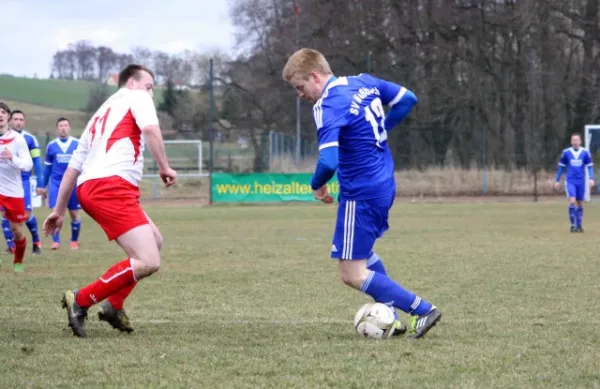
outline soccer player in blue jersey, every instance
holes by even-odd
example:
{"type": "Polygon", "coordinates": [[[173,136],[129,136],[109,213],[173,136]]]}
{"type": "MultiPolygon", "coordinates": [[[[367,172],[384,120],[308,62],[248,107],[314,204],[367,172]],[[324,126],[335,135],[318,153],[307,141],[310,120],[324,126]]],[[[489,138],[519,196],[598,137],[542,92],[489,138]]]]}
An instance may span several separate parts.
{"type": "MultiPolygon", "coordinates": [[[[56,122],[59,137],[50,142],[47,146],[45,161],[44,179],[42,183],[42,187],[38,189],[38,193],[44,197],[48,196],[48,202],[49,208],[54,209],[57,201],[59,187],[72,156],[78,145],[78,140],[70,135],[70,123],[67,118],[61,117],[56,122]]],[[[78,240],[81,227],[81,222],[79,214],[80,205],[78,201],[75,188],[74,188],[68,202],[67,206],[71,219],[71,241],[70,245],[71,249],[78,249],[79,245],[78,240]]],[[[54,250],[60,249],[60,232],[52,233],[53,244],[51,248],[54,250]]]]}
{"type": "MultiPolygon", "coordinates": [[[[41,154],[39,144],[35,136],[24,130],[25,126],[25,114],[20,110],[15,110],[11,112],[10,120],[11,128],[22,135],[24,137],[29,148],[37,181],[37,187],[40,187],[43,179],[43,175],[41,163],[41,154]]],[[[25,206],[27,213],[27,218],[26,225],[31,233],[33,245],[32,254],[38,256],[41,252],[41,243],[38,228],[38,223],[36,218],[33,214],[32,199],[32,193],[30,181],[31,171],[22,172],[22,180],[25,193],[25,206]]],[[[2,225],[8,248],[7,251],[14,252],[15,245],[12,233],[9,226],[9,222],[3,215],[2,220],[2,225]]]]}
{"type": "MultiPolygon", "coordinates": [[[[375,242],[388,228],[388,215],[394,201],[396,189],[394,174],[394,163],[387,142],[387,132],[407,116],[417,101],[416,96],[404,87],[366,74],[348,77],[334,77],[326,58],[318,51],[304,48],[293,54],[283,69],[283,78],[295,88],[300,96],[312,102],[319,143],[319,158],[311,183],[315,198],[327,203],[334,201],[327,191],[327,183],[337,171],[340,188],[339,203],[331,253],[332,258],[338,260],[340,277],[344,283],[369,295],[377,302],[385,303],[412,315],[412,319],[408,329],[411,337],[421,339],[440,319],[442,314],[435,306],[404,288],[389,277],[381,260],[373,250],[375,242]],[[391,108],[386,116],[384,104],[391,108]]],[[[406,332],[406,327],[397,319],[395,335],[406,332]]]]}
{"type": "Polygon", "coordinates": [[[586,188],[586,180],[585,169],[588,169],[589,182],[590,188],[594,186],[594,181],[593,162],[589,151],[581,146],[581,135],[575,132],[571,137],[571,147],[563,150],[557,170],[555,186],[558,190],[563,171],[566,167],[565,188],[569,203],[569,208],[570,232],[583,232],[582,222],[583,218],[583,204],[586,188]]]}

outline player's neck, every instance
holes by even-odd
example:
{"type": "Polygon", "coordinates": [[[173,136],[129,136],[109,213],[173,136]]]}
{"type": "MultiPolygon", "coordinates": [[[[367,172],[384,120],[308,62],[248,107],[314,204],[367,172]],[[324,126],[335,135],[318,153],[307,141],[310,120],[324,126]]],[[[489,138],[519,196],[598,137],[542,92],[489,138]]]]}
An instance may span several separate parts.
{"type": "Polygon", "coordinates": [[[0,136],[4,135],[11,129],[7,126],[9,125],[7,125],[3,127],[0,127],[0,136]]]}
{"type": "Polygon", "coordinates": [[[323,76],[322,81],[323,85],[323,89],[321,91],[321,96],[322,96],[326,89],[328,84],[334,77],[332,74],[327,75],[323,76]]]}

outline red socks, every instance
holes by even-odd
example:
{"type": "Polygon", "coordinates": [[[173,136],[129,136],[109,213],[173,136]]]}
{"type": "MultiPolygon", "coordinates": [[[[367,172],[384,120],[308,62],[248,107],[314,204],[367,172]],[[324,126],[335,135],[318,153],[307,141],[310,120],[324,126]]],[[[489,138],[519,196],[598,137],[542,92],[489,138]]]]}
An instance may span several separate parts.
{"type": "Polygon", "coordinates": [[[21,239],[23,240],[17,241],[19,240],[14,240],[15,246],[15,251],[14,256],[13,263],[22,263],[25,254],[26,246],[26,242],[27,244],[26,238],[21,239]]]}
{"type": "Polygon", "coordinates": [[[135,282],[130,285],[123,288],[114,294],[108,297],[108,300],[114,309],[119,310],[123,309],[123,305],[125,300],[133,290],[137,283],[137,281],[133,281],[135,282]]]}
{"type": "Polygon", "coordinates": [[[86,308],[91,306],[124,289],[129,289],[127,296],[135,285],[136,281],[133,274],[133,268],[130,259],[128,258],[110,267],[105,274],[89,285],[79,290],[77,295],[76,302],[80,307],[86,308]]]}

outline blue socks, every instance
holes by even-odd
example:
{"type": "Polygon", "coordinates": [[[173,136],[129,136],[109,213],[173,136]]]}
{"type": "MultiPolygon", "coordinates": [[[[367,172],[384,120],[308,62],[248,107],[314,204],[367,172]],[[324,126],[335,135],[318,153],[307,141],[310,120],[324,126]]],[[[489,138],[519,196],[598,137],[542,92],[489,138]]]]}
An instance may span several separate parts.
{"type": "Polygon", "coordinates": [[[583,207],[581,206],[579,206],[576,211],[576,218],[577,228],[581,228],[582,227],[583,211],[583,207]]]}
{"type": "Polygon", "coordinates": [[[574,204],[570,204],[569,207],[569,215],[571,226],[575,227],[576,225],[576,207],[574,204]]]}
{"type": "Polygon", "coordinates": [[[432,305],[401,286],[386,276],[371,270],[367,279],[362,286],[360,290],[372,296],[375,301],[391,305],[407,313],[421,316],[431,311],[432,305]]]}
{"type": "Polygon", "coordinates": [[[71,221],[71,240],[72,242],[76,242],[78,241],[81,225],[81,220],[71,221]]]}
{"type": "MultiPolygon", "coordinates": [[[[370,270],[383,275],[387,277],[387,272],[383,263],[380,258],[376,253],[372,252],[367,261],[367,268],[370,270]]],[[[394,315],[396,320],[400,320],[397,312],[394,308],[394,315]]]]}
{"type": "Polygon", "coordinates": [[[4,217],[2,217],[2,226],[7,245],[9,248],[14,249],[15,245],[13,235],[10,226],[10,222],[4,217]]]}
{"type": "Polygon", "coordinates": [[[413,293],[405,289],[394,281],[387,277],[385,268],[379,257],[374,252],[367,261],[367,266],[370,271],[368,276],[360,290],[369,295],[377,302],[393,306],[407,313],[420,316],[429,312],[432,307],[431,303],[421,299],[413,293]]]}
{"type": "Polygon", "coordinates": [[[38,225],[36,217],[33,214],[28,221],[27,219],[26,224],[32,236],[32,242],[35,243],[39,243],[40,241],[39,235],[38,232],[38,225]]]}
{"type": "Polygon", "coordinates": [[[387,275],[387,273],[384,265],[380,258],[376,253],[372,253],[369,257],[367,261],[367,267],[368,269],[381,274],[386,275],[387,275]]]}

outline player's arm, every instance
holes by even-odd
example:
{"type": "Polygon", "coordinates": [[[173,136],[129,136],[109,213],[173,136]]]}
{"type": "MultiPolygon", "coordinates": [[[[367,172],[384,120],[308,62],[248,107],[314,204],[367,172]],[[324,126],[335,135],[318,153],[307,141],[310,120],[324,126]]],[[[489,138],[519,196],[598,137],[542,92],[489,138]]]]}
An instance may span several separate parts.
{"type": "Polygon", "coordinates": [[[56,205],[53,212],[62,217],[66,212],[68,201],[72,193],[87,157],[89,149],[90,137],[88,128],[86,128],[82,135],[77,147],[70,160],[69,164],[61,181],[58,192],[56,205]]]}
{"type": "Polygon", "coordinates": [[[345,114],[345,101],[341,98],[337,98],[333,96],[328,99],[317,104],[313,110],[314,118],[316,123],[319,147],[319,158],[313,175],[311,181],[311,189],[317,190],[324,186],[333,177],[338,166],[339,133],[341,128],[347,125],[345,114]],[[340,108],[335,109],[338,104],[340,108]]]}
{"type": "Polygon", "coordinates": [[[586,151],[584,162],[586,167],[588,171],[588,175],[590,182],[590,186],[593,186],[595,180],[593,166],[593,161],[588,151],[586,151]]]}
{"type": "Polygon", "coordinates": [[[390,108],[385,119],[385,127],[386,131],[390,131],[403,120],[406,118],[413,108],[418,102],[416,95],[411,91],[404,87],[395,83],[369,76],[377,84],[380,92],[380,96],[382,103],[390,108]]]}
{"type": "Polygon", "coordinates": [[[137,96],[134,99],[131,106],[132,114],[136,121],[136,123],[141,130],[144,136],[145,142],[152,156],[157,163],[161,177],[167,186],[171,185],[174,181],[176,174],[170,167],[168,161],[160,128],[155,106],[151,96],[146,91],[139,91],[137,96]]]}
{"type": "Polygon", "coordinates": [[[53,156],[50,151],[50,145],[49,143],[46,150],[46,154],[44,164],[44,171],[43,176],[41,180],[41,185],[38,185],[39,188],[45,188],[48,184],[51,173],[53,166],[53,156]]]}
{"type": "Polygon", "coordinates": [[[562,175],[568,163],[568,159],[566,153],[563,152],[563,153],[557,167],[556,178],[555,184],[557,185],[560,181],[562,175]]]}
{"type": "Polygon", "coordinates": [[[43,174],[41,160],[41,153],[37,139],[30,135],[27,140],[29,150],[33,163],[33,169],[36,176],[37,182],[37,186],[38,188],[42,187],[43,178],[43,174]]]}
{"type": "Polygon", "coordinates": [[[22,137],[18,137],[15,139],[16,145],[16,153],[12,155],[12,157],[10,160],[12,164],[22,171],[25,172],[31,171],[33,166],[33,162],[26,141],[22,137]]]}

